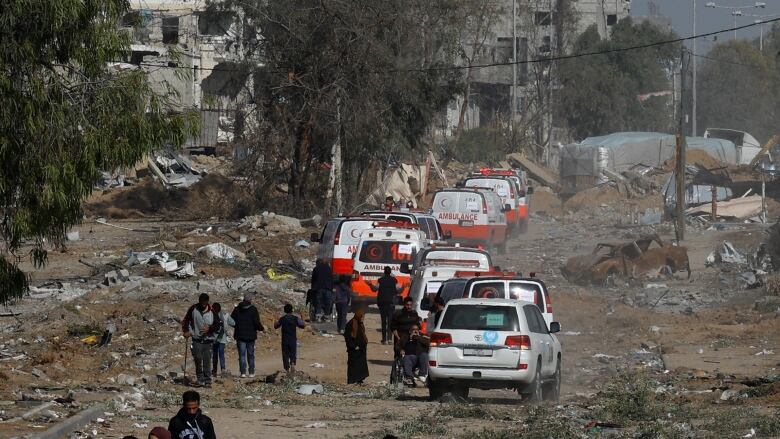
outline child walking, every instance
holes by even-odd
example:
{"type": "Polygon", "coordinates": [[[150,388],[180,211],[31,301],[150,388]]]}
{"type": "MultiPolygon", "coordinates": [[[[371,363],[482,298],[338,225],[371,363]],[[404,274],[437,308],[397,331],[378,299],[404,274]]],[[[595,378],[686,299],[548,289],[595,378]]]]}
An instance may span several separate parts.
{"type": "Polygon", "coordinates": [[[212,376],[217,376],[218,360],[221,371],[223,377],[227,375],[226,369],[225,352],[225,348],[227,341],[227,333],[226,326],[234,327],[235,323],[231,316],[221,311],[221,306],[219,303],[215,303],[211,306],[215,321],[219,318],[221,326],[217,331],[215,341],[212,348],[212,376]]]}
{"type": "Polygon", "coordinates": [[[284,305],[284,314],[274,325],[275,330],[281,328],[282,355],[283,365],[286,372],[290,373],[295,371],[297,355],[297,328],[305,328],[305,323],[301,316],[296,316],[292,314],[293,310],[293,306],[288,303],[284,305]]]}

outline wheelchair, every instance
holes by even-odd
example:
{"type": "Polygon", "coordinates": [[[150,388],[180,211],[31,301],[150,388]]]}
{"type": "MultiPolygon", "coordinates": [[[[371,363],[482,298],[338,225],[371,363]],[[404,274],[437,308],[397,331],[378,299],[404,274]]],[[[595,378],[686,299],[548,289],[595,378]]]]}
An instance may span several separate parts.
{"type": "Polygon", "coordinates": [[[393,362],[391,367],[390,378],[389,383],[394,387],[399,390],[403,390],[405,386],[404,379],[404,374],[402,357],[395,353],[393,362]]]}

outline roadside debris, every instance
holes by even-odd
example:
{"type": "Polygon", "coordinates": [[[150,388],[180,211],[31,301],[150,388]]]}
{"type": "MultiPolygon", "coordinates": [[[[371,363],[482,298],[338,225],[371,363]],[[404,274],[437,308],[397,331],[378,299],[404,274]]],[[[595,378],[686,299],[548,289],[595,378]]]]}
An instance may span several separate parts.
{"type": "Polygon", "coordinates": [[[296,392],[301,395],[305,395],[324,394],[324,387],[320,384],[315,385],[309,384],[304,384],[299,386],[296,392]]]}
{"type": "Polygon", "coordinates": [[[243,253],[228,246],[223,243],[212,243],[197,249],[197,254],[202,254],[212,259],[221,259],[229,262],[233,262],[236,260],[246,260],[246,255],[243,253]]]}
{"type": "Polygon", "coordinates": [[[617,277],[633,279],[661,272],[672,274],[679,271],[686,270],[689,278],[691,273],[687,252],[687,248],[666,243],[657,235],[650,235],[632,241],[621,243],[599,243],[591,254],[571,257],[561,269],[562,273],[567,280],[574,283],[603,285],[610,279],[617,277]],[[658,246],[650,248],[654,242],[658,246]]]}

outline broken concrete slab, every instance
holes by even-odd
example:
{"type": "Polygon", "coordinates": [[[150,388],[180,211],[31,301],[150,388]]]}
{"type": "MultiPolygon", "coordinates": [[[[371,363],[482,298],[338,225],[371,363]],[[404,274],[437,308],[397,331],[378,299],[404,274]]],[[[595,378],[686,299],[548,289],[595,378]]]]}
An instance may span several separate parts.
{"type": "Polygon", "coordinates": [[[221,259],[229,262],[237,259],[242,260],[246,260],[246,255],[243,253],[223,243],[212,243],[197,249],[197,254],[202,254],[213,259],[221,259]]]}

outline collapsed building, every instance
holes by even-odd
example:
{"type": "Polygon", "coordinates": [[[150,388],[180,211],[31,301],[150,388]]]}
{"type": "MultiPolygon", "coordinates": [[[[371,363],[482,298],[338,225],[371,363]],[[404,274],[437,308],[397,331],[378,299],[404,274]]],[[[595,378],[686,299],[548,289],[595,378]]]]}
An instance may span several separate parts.
{"type": "Polygon", "coordinates": [[[249,88],[251,84],[250,71],[241,63],[245,38],[241,17],[238,12],[209,10],[206,2],[179,0],[164,0],[150,1],[133,0],[129,11],[122,20],[122,26],[131,36],[131,54],[123,63],[117,63],[116,68],[141,68],[148,72],[151,84],[161,92],[174,91],[180,108],[196,108],[200,113],[200,133],[185,144],[185,148],[213,154],[218,147],[227,145],[243,132],[246,113],[250,106],[249,88]]]}

